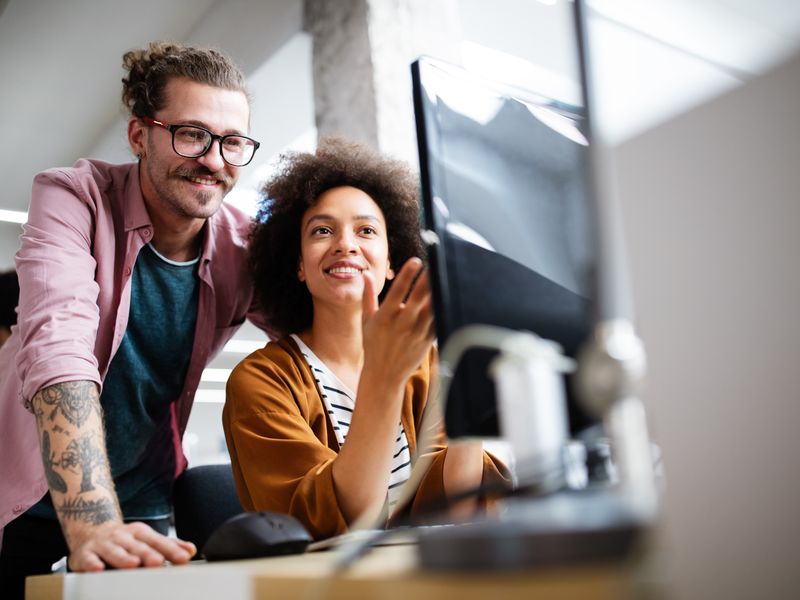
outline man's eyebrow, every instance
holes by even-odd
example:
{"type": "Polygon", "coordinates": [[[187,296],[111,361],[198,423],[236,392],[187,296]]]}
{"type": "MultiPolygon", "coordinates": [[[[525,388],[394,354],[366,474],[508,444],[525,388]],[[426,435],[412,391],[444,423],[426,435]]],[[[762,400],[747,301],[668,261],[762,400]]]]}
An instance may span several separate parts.
{"type": "MultiPolygon", "coordinates": [[[[192,119],[179,119],[172,124],[179,125],[192,125],[201,127],[207,130],[212,131],[212,133],[216,133],[204,122],[192,119]]],[[[230,129],[219,135],[239,135],[246,136],[247,134],[236,129],[230,129]]]]}

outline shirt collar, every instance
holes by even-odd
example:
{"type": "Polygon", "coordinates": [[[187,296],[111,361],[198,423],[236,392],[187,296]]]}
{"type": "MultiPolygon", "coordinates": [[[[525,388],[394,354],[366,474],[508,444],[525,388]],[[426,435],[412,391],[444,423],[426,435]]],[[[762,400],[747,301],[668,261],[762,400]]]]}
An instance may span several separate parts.
{"type": "Polygon", "coordinates": [[[129,231],[143,227],[152,225],[144,200],[139,180],[140,170],[139,163],[133,163],[129,175],[125,188],[124,215],[125,230],[129,231]]]}

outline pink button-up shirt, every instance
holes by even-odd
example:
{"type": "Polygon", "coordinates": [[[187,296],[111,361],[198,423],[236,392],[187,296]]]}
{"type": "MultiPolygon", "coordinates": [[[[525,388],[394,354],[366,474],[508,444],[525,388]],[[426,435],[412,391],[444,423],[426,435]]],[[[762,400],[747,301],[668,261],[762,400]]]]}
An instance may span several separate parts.
{"type": "MultiPolygon", "coordinates": [[[[47,492],[35,419],[26,407],[39,389],[65,381],[90,380],[101,385],[125,332],[129,314],[131,273],[140,249],[153,238],[153,228],[141,193],[138,164],[112,165],[98,161],[81,159],[74,167],[48,170],[35,177],[28,218],[16,258],[21,291],[17,326],[0,354],[0,529],[36,502],[47,492]]],[[[205,225],[198,272],[200,293],[193,349],[183,389],[171,406],[178,475],[187,465],[180,444],[203,369],[247,317],[264,329],[264,321],[251,310],[253,292],[246,264],[246,242],[250,218],[237,209],[225,204],[205,225]]]]}

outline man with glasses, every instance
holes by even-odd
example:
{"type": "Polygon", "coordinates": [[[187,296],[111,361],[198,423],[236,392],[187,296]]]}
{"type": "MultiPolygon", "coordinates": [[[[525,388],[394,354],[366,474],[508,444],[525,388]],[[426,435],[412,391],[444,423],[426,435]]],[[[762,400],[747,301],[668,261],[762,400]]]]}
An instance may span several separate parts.
{"type": "Polygon", "coordinates": [[[251,161],[260,143],[249,137],[249,100],[243,73],[218,51],[155,42],[145,49],[124,54],[123,101],[130,111],[127,138],[138,162],[120,165],[82,159],[71,168],[53,169],[37,175],[17,261],[21,292],[18,328],[0,353],[0,527],[4,527],[0,560],[3,592],[21,593],[25,575],[50,571],[51,564],[67,554],[71,570],[89,571],[187,562],[197,551],[191,543],[166,537],[173,479],[187,466],[180,444],[202,370],[251,312],[252,290],[246,267],[246,240],[250,223],[245,214],[221,202],[238,178],[240,168],[251,161]]]}

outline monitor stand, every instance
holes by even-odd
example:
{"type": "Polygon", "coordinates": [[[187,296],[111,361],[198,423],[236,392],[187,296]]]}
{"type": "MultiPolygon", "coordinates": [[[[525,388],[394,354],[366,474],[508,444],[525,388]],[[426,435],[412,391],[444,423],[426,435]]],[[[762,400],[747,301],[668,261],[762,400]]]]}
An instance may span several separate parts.
{"type": "Polygon", "coordinates": [[[521,497],[508,499],[500,515],[482,521],[451,526],[419,530],[419,557],[421,566],[425,569],[455,571],[528,569],[593,561],[607,561],[623,560],[629,555],[645,526],[617,490],[594,490],[566,491],[539,498],[521,497]]]}
{"type": "MultiPolygon", "coordinates": [[[[644,370],[643,350],[629,323],[615,319],[601,324],[587,350],[579,359],[579,374],[584,390],[584,401],[604,418],[618,470],[618,481],[600,486],[577,490],[562,489],[546,495],[523,495],[504,500],[499,516],[477,522],[419,531],[419,559],[424,568],[446,570],[507,570],[599,560],[606,561],[623,559],[628,556],[640,534],[652,524],[658,505],[651,450],[643,408],[635,390],[644,370]]],[[[495,368],[499,405],[528,427],[547,416],[549,422],[536,424],[540,431],[564,430],[563,413],[550,409],[564,403],[564,396],[548,386],[541,387],[541,381],[559,370],[550,347],[543,346],[535,336],[474,326],[452,349],[445,346],[441,356],[447,365],[456,365],[464,349],[480,338],[485,346],[489,338],[501,352],[500,360],[507,360],[510,368],[495,368]],[[530,378],[530,385],[520,386],[514,370],[530,378]],[[520,389],[526,390],[524,402],[520,401],[520,389]]],[[[517,441],[527,453],[528,464],[539,465],[538,456],[552,452],[556,438],[546,444],[517,441]]]]}

